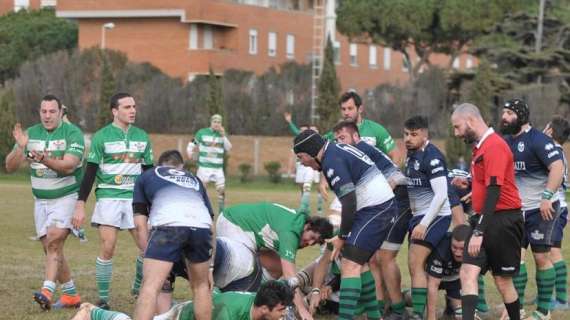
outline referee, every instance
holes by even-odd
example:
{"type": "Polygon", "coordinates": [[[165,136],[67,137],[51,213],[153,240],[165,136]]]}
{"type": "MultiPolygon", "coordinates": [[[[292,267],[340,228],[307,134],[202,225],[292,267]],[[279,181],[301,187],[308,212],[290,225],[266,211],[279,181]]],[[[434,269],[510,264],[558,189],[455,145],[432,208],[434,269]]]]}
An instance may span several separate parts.
{"type": "Polygon", "coordinates": [[[473,320],[478,297],[478,275],[490,269],[507,310],[510,320],[520,320],[520,302],[511,278],[518,273],[520,262],[520,254],[523,235],[523,220],[521,212],[521,200],[515,183],[513,155],[507,143],[486,124],[476,106],[464,102],[454,110],[451,119],[455,136],[474,146],[471,165],[472,183],[472,202],[475,213],[470,220],[474,231],[471,237],[466,243],[463,264],[460,271],[462,290],[462,298],[463,320],[473,320]]]}

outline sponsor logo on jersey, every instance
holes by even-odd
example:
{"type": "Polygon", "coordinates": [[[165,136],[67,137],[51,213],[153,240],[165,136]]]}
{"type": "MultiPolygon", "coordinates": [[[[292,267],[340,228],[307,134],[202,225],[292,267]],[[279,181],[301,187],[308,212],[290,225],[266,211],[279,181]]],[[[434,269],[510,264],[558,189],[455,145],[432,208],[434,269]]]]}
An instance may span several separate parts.
{"type": "Polygon", "coordinates": [[[334,186],[340,179],[339,177],[335,177],[335,178],[331,180],[331,186],[334,186]]]}
{"type": "Polygon", "coordinates": [[[549,159],[559,154],[558,150],[554,150],[554,151],[549,152],[547,156],[549,159]]]}
{"type": "Polygon", "coordinates": [[[178,170],[174,169],[169,169],[168,172],[169,174],[177,176],[183,176],[187,174],[183,171],[178,170]]]}
{"type": "Polygon", "coordinates": [[[525,148],[524,141],[523,143],[522,141],[518,143],[517,148],[519,152],[523,152],[525,148]]]}
{"type": "Polygon", "coordinates": [[[330,168],[327,170],[327,177],[331,178],[332,177],[334,173],[334,169],[330,168]]]}
{"type": "Polygon", "coordinates": [[[433,167],[437,166],[440,162],[440,160],[438,159],[434,159],[430,161],[430,165],[433,167]]]}
{"type": "Polygon", "coordinates": [[[526,170],[526,166],[524,161],[515,161],[515,162],[514,166],[516,171],[524,171],[526,170]]]}
{"type": "Polygon", "coordinates": [[[430,172],[433,174],[437,173],[438,172],[442,171],[445,169],[442,167],[437,167],[439,168],[435,168],[430,172]]]}
{"type": "Polygon", "coordinates": [[[514,271],[515,269],[515,267],[511,266],[507,266],[509,267],[501,267],[501,270],[504,271],[514,271]]]}
{"type": "Polygon", "coordinates": [[[422,182],[421,178],[408,178],[407,181],[407,185],[410,186],[422,186],[422,182]]]}
{"type": "Polygon", "coordinates": [[[531,233],[531,237],[535,240],[543,240],[545,237],[545,235],[538,230],[536,230],[531,233]]]}
{"type": "Polygon", "coordinates": [[[361,137],[362,140],[366,143],[370,145],[375,146],[376,144],[376,137],[361,137]]]}
{"type": "Polygon", "coordinates": [[[432,272],[439,274],[443,273],[443,268],[441,267],[431,266],[430,269],[432,272]]]}
{"type": "Polygon", "coordinates": [[[416,160],[415,159],[414,164],[413,166],[416,171],[419,170],[420,166],[420,164],[418,160],[416,160]]]}
{"type": "Polygon", "coordinates": [[[548,151],[549,151],[553,149],[554,149],[554,145],[551,143],[547,143],[545,146],[545,150],[548,151]]]}

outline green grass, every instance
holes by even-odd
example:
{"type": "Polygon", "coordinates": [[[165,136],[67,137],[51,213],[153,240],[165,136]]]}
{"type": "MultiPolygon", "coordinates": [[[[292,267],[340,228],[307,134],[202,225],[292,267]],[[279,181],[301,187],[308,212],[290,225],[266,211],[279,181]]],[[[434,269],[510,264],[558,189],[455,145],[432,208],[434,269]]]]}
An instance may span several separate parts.
{"type": "MultiPolygon", "coordinates": [[[[70,319],[74,311],[65,311],[41,312],[39,308],[32,300],[32,292],[39,289],[43,280],[43,262],[44,255],[39,242],[27,240],[35,233],[33,219],[33,200],[29,183],[24,173],[13,176],[0,176],[0,224],[2,228],[0,235],[1,250],[0,259],[0,295],[2,302],[0,309],[0,319],[13,320],[36,319],[49,320],[70,319]]],[[[66,256],[71,267],[78,290],[84,301],[94,302],[98,299],[95,283],[95,260],[98,250],[98,237],[94,228],[86,227],[86,232],[89,242],[81,244],[74,238],[69,238],[65,248],[66,256]]],[[[126,232],[122,232],[119,237],[114,260],[113,280],[111,294],[111,305],[113,309],[132,314],[134,302],[130,295],[130,287],[134,274],[134,264],[137,251],[131,238],[126,232]]],[[[266,181],[257,181],[243,185],[234,179],[230,179],[227,194],[228,205],[244,202],[273,201],[294,207],[298,205],[298,188],[292,183],[272,184],[266,181]]],[[[301,251],[298,257],[298,265],[302,266],[314,259],[318,254],[318,248],[309,248],[301,251]]],[[[487,295],[490,306],[494,307],[500,303],[497,293],[487,275],[487,295]]],[[[179,301],[189,298],[188,288],[183,281],[178,281],[174,298],[179,301]]],[[[406,249],[398,257],[404,280],[404,287],[409,287],[409,278],[406,265],[406,249]]],[[[536,290],[532,281],[528,282],[527,297],[534,297],[536,290]]],[[[534,277],[533,263],[529,257],[529,279],[534,277]]],[[[90,215],[94,204],[92,196],[87,211],[90,215]]],[[[565,319],[561,313],[557,313],[552,319],[565,319]]],[[[570,244],[565,240],[564,249],[570,244]]],[[[566,256],[570,256],[570,252],[565,250],[566,256]]],[[[215,195],[211,194],[214,201],[215,195]]]]}

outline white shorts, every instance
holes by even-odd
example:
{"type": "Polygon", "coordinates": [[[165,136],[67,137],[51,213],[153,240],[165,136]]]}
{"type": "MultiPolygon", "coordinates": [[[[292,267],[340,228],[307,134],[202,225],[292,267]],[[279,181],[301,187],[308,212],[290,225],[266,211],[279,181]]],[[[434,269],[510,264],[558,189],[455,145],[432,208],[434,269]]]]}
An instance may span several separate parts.
{"type": "Polygon", "coordinates": [[[209,168],[199,167],[197,171],[197,177],[205,184],[207,184],[211,182],[214,182],[216,187],[223,187],[225,184],[225,178],[224,174],[223,169],[219,168],[209,168]]]}
{"type": "Polygon", "coordinates": [[[335,211],[340,212],[342,211],[342,205],[339,200],[338,197],[335,196],[335,197],[331,203],[329,208],[331,211],[335,211]]]}
{"type": "Polygon", "coordinates": [[[317,171],[309,167],[303,165],[299,163],[297,163],[296,167],[296,171],[295,182],[299,184],[304,183],[319,183],[320,178],[320,174],[319,171],[317,171]]]}
{"type": "Polygon", "coordinates": [[[54,199],[35,199],[34,218],[37,237],[42,237],[46,235],[48,227],[54,227],[62,229],[72,229],[72,225],[71,221],[73,216],[76,202],[78,197],[77,192],[63,197],[54,199]]]}
{"type": "Polygon", "coordinates": [[[257,251],[257,247],[255,239],[253,232],[247,232],[243,230],[238,226],[230,221],[221,213],[218,217],[216,225],[216,237],[224,237],[245,245],[250,251],[255,252],[257,251]]]}
{"type": "Polygon", "coordinates": [[[222,243],[226,252],[225,260],[221,263],[221,272],[214,271],[214,282],[218,288],[224,288],[232,282],[249,276],[254,270],[255,266],[255,252],[251,250],[243,244],[227,237],[222,237],[218,236],[217,241],[222,243]]]}
{"type": "Polygon", "coordinates": [[[132,205],[132,199],[98,199],[96,203],[91,221],[91,224],[95,226],[102,225],[112,226],[121,229],[135,229],[132,205]]]}

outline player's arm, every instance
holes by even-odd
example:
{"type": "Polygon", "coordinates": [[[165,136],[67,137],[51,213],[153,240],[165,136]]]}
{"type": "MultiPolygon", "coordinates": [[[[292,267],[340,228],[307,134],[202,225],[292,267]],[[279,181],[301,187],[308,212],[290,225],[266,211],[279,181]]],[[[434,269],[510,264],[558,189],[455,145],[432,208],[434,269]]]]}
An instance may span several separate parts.
{"type": "Polygon", "coordinates": [[[430,274],[428,274],[428,282],[427,287],[428,291],[427,304],[427,320],[437,320],[437,308],[438,294],[439,286],[441,282],[441,278],[437,278],[430,274]]]}
{"type": "Polygon", "coordinates": [[[193,159],[194,153],[195,148],[198,146],[199,142],[197,141],[197,137],[194,137],[188,144],[186,150],[187,155],[190,160],[193,159]]]}
{"type": "Polygon", "coordinates": [[[445,201],[448,201],[448,184],[446,176],[440,176],[430,179],[430,184],[433,191],[434,195],[427,212],[421,220],[419,224],[412,230],[412,239],[423,240],[428,227],[438,214],[445,203],[445,201]]]}
{"type": "Polygon", "coordinates": [[[84,152],[84,138],[82,133],[78,129],[70,132],[67,141],[67,147],[63,159],[48,158],[45,153],[39,154],[32,152],[32,153],[37,160],[49,168],[63,175],[69,175],[73,173],[81,162],[84,152]]]}
{"type": "Polygon", "coordinates": [[[324,281],[329,268],[331,263],[330,257],[332,253],[327,246],[320,258],[313,272],[312,279],[312,285],[311,283],[313,289],[310,294],[310,310],[311,314],[314,314],[316,308],[319,304],[321,300],[320,290],[323,288],[324,281]]]}
{"type": "Polygon", "coordinates": [[[548,165],[549,171],[548,178],[545,189],[543,192],[540,208],[541,213],[543,217],[548,220],[553,220],[553,210],[551,198],[555,195],[563,180],[564,174],[564,165],[562,160],[557,160],[548,165]]]}
{"type": "Polygon", "coordinates": [[[295,136],[297,136],[300,132],[300,130],[292,120],[292,117],[290,112],[285,112],[284,114],[284,118],[287,123],[288,123],[288,127],[291,133],[295,136]]]}
{"type": "Polygon", "coordinates": [[[7,172],[10,173],[16,171],[19,167],[21,163],[25,160],[25,149],[29,139],[27,132],[23,130],[20,123],[16,123],[14,128],[12,134],[16,142],[14,147],[9,154],[5,157],[5,167],[7,172]]]}
{"type": "Polygon", "coordinates": [[[98,167],[97,163],[88,162],[85,171],[79,192],[78,199],[76,202],[72,223],[75,228],[80,228],[84,221],[85,217],[85,204],[91,192],[93,184],[95,180],[98,167]]]}

